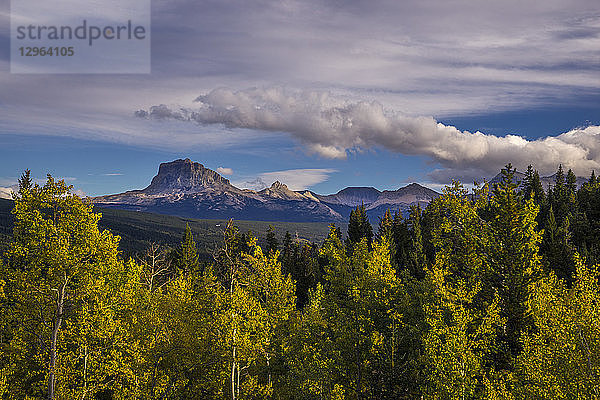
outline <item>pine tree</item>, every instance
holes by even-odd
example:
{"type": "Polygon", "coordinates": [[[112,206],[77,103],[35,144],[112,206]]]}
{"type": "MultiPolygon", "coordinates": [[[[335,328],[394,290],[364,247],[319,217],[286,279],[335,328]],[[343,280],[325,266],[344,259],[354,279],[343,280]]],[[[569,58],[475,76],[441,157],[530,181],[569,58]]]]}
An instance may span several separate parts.
{"type": "Polygon", "coordinates": [[[421,232],[421,222],[422,212],[420,206],[411,206],[411,210],[408,222],[411,239],[411,247],[408,256],[408,268],[411,276],[419,280],[424,278],[424,271],[426,267],[426,260],[423,245],[423,240],[421,232]]]}
{"type": "Polygon", "coordinates": [[[563,226],[558,227],[552,206],[551,205],[548,214],[548,218],[545,225],[544,238],[542,245],[543,254],[545,263],[559,278],[564,280],[566,284],[570,287],[574,277],[575,269],[575,252],[568,240],[569,236],[568,219],[563,222],[563,226]]]}
{"type": "Polygon", "coordinates": [[[353,245],[359,243],[363,238],[367,240],[367,243],[370,249],[372,245],[373,234],[372,227],[368,219],[365,208],[363,203],[363,205],[357,207],[351,212],[348,227],[348,248],[351,249],[353,245]]]}
{"type": "Polygon", "coordinates": [[[545,194],[540,178],[538,171],[533,169],[534,168],[529,164],[524,181],[523,194],[523,198],[527,200],[532,197],[536,205],[540,206],[544,203],[545,199],[545,194]]]}
{"type": "Polygon", "coordinates": [[[532,197],[533,193],[533,184],[532,186],[534,171],[533,167],[530,163],[527,168],[523,182],[523,195],[525,199],[532,197]]]}
{"type": "Polygon", "coordinates": [[[597,238],[600,237],[600,185],[593,171],[588,181],[577,191],[577,213],[572,226],[572,239],[580,254],[585,256],[585,263],[590,266],[594,264],[596,260],[600,260],[600,253],[597,238]],[[586,251],[584,255],[583,251],[584,247],[586,251]]]}
{"type": "Polygon", "coordinates": [[[393,219],[391,213],[389,209],[387,209],[384,214],[383,217],[379,217],[379,224],[377,233],[376,237],[378,241],[385,237],[389,241],[393,240],[393,219]]]}
{"type": "Polygon", "coordinates": [[[569,195],[573,195],[576,193],[577,189],[577,179],[575,175],[571,169],[569,169],[566,178],[566,182],[565,184],[567,192],[569,195]]]}
{"type": "Polygon", "coordinates": [[[284,271],[289,272],[286,268],[285,266],[287,262],[285,261],[290,258],[291,258],[292,250],[292,239],[291,235],[289,231],[286,231],[283,242],[282,247],[282,257],[283,259],[284,271]]]}
{"type": "Polygon", "coordinates": [[[565,178],[563,169],[562,164],[559,164],[559,166],[555,176],[555,184],[554,188],[560,192],[564,187],[565,182],[565,178]]]}
{"type": "Polygon", "coordinates": [[[502,171],[502,181],[495,186],[490,203],[491,218],[490,223],[491,231],[491,255],[490,262],[491,272],[489,282],[492,288],[498,292],[499,298],[500,316],[505,319],[506,323],[500,333],[500,340],[504,347],[500,349],[496,362],[499,369],[510,369],[513,358],[517,356],[521,349],[520,340],[521,335],[531,326],[531,319],[527,312],[526,304],[530,283],[538,277],[541,271],[541,264],[538,251],[541,238],[537,230],[537,224],[536,220],[538,209],[531,198],[525,202],[517,191],[517,186],[514,182],[514,175],[515,171],[509,163],[502,171]]]}
{"type": "Polygon", "coordinates": [[[399,209],[394,215],[392,230],[393,236],[392,245],[393,247],[391,252],[392,258],[392,264],[398,273],[409,269],[409,255],[411,251],[411,238],[407,222],[403,217],[399,209]]]}
{"type": "Polygon", "coordinates": [[[556,174],[555,181],[555,185],[552,190],[551,196],[549,196],[549,204],[552,205],[558,225],[561,226],[567,218],[571,218],[570,214],[574,213],[575,199],[572,195],[565,181],[565,177],[563,172],[562,165],[559,165],[559,168],[556,174]]]}
{"type": "Polygon", "coordinates": [[[201,273],[200,269],[199,258],[197,249],[197,245],[195,241],[190,227],[188,223],[186,223],[186,227],[177,254],[177,258],[176,262],[179,269],[185,273],[190,274],[198,275],[201,273]]]}
{"type": "Polygon", "coordinates": [[[595,185],[597,183],[597,179],[595,175],[595,171],[593,170],[589,179],[588,182],[589,185],[595,185]]]}
{"type": "Polygon", "coordinates": [[[266,236],[266,253],[269,254],[273,252],[273,253],[277,252],[279,247],[279,243],[276,237],[275,230],[273,226],[269,225],[266,236]]]}

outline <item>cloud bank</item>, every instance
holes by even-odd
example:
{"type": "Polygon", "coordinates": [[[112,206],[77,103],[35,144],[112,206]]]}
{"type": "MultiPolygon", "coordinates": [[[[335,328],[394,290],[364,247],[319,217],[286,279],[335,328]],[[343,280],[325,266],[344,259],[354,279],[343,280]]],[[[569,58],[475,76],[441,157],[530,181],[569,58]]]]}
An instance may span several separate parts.
{"type": "Polygon", "coordinates": [[[279,181],[287,185],[289,189],[298,191],[307,189],[314,185],[324,182],[328,179],[331,174],[338,171],[334,169],[318,168],[312,169],[296,169],[268,172],[262,173],[255,178],[233,183],[237,187],[255,190],[258,191],[271,186],[272,182],[279,181]]]}
{"type": "Polygon", "coordinates": [[[0,187],[0,199],[12,199],[13,188],[9,187],[0,187]]]}
{"type": "Polygon", "coordinates": [[[139,117],[159,119],[171,119],[196,122],[201,125],[220,125],[233,129],[287,133],[304,145],[309,153],[332,159],[345,159],[348,154],[375,148],[385,149],[395,153],[424,156],[443,167],[432,172],[429,177],[438,182],[447,182],[449,177],[457,177],[463,179],[480,179],[494,174],[509,161],[520,170],[532,163],[542,174],[552,174],[561,162],[565,168],[571,168],[576,174],[586,176],[593,170],[600,170],[600,126],[590,126],[575,129],[557,136],[549,136],[533,140],[515,135],[498,136],[477,132],[462,131],[453,126],[445,125],[428,116],[409,116],[397,110],[387,109],[378,101],[350,101],[321,91],[290,91],[280,87],[237,91],[222,88],[213,90],[197,98],[198,107],[177,109],[163,105],[153,106],[147,111],[141,110],[136,113],[139,117]]]}

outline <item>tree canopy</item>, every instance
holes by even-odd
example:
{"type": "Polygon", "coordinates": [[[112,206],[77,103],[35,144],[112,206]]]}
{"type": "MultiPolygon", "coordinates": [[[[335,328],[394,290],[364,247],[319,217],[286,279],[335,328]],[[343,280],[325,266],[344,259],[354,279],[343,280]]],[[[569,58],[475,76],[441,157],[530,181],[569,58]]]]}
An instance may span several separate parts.
{"type": "Polygon", "coordinates": [[[553,184],[545,191],[536,170],[529,168],[521,185],[515,180],[515,170],[507,164],[496,186],[478,185],[470,192],[456,181],[424,209],[414,206],[408,213],[385,211],[374,236],[364,206],[353,209],[345,238],[334,224],[321,243],[310,243],[288,232],[280,239],[272,227],[267,233],[264,249],[250,232],[242,232],[230,220],[210,262],[199,261],[197,242],[189,225],[181,232],[181,244],[171,249],[160,243],[148,243],[147,250],[128,260],[121,256],[118,236],[98,229],[99,215],[88,201],[75,196],[68,185],[49,176],[45,185],[35,184],[26,170],[14,199],[14,235],[0,259],[0,398],[159,399],[386,399],[437,398],[442,399],[599,398],[600,367],[600,267],[596,263],[600,249],[600,183],[594,174],[579,188],[573,173],[560,167],[553,184]]]}

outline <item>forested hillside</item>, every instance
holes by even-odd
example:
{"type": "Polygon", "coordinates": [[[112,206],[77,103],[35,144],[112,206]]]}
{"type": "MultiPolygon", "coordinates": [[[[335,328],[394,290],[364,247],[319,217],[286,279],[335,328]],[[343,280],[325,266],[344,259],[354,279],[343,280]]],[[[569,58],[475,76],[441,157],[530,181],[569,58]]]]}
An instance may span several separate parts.
{"type": "Polygon", "coordinates": [[[545,192],[536,171],[530,167],[520,187],[514,178],[515,170],[508,164],[497,185],[479,185],[470,193],[457,181],[424,209],[414,207],[407,219],[397,212],[385,212],[374,231],[361,205],[352,211],[345,235],[333,224],[322,240],[306,241],[270,228],[258,239],[251,233],[242,233],[232,220],[224,224],[219,246],[208,263],[199,259],[198,237],[188,224],[178,243],[170,248],[160,243],[150,244],[135,256],[125,260],[118,250],[118,239],[111,231],[98,229],[100,217],[89,203],[71,194],[70,188],[50,177],[44,186],[34,185],[25,172],[14,205],[14,231],[0,261],[0,398],[175,399],[587,399],[600,398],[600,268],[600,183],[594,175],[578,190],[573,172],[559,169],[552,187],[545,192]]]}
{"type": "MultiPolygon", "coordinates": [[[[223,232],[228,220],[194,219],[136,211],[102,208],[95,206],[93,211],[101,214],[101,218],[98,223],[100,230],[107,229],[115,235],[120,236],[119,249],[125,258],[141,253],[152,243],[159,243],[164,246],[175,247],[179,244],[183,232],[188,224],[197,240],[200,259],[212,259],[212,252],[221,245],[223,238],[223,232]]],[[[294,222],[236,221],[236,226],[244,233],[253,232],[258,238],[261,245],[265,245],[266,234],[272,225],[275,235],[282,239],[287,231],[301,240],[312,242],[319,242],[327,235],[328,227],[326,223],[310,222],[294,222]]],[[[14,202],[10,200],[0,199],[0,246],[7,247],[12,235],[14,218],[11,212],[14,207],[14,202]]]]}

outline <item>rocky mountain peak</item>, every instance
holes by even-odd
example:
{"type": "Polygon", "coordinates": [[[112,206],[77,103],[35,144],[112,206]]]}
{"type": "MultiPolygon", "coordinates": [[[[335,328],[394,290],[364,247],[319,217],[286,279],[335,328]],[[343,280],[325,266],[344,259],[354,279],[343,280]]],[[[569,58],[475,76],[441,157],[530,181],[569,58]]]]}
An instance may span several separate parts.
{"type": "Polygon", "coordinates": [[[230,186],[229,180],[223,177],[216,172],[205,167],[201,164],[186,158],[160,164],[158,174],[153,178],[151,184],[143,191],[147,193],[170,193],[175,192],[192,193],[208,187],[219,186],[217,187],[230,186]]]}
{"type": "Polygon", "coordinates": [[[289,190],[287,186],[279,181],[274,181],[270,188],[272,190],[282,191],[286,191],[289,190]]]}
{"type": "Polygon", "coordinates": [[[282,199],[295,200],[299,199],[304,196],[289,189],[286,184],[284,184],[279,181],[275,181],[269,188],[266,188],[259,192],[259,194],[270,196],[274,198],[282,199]]]}

